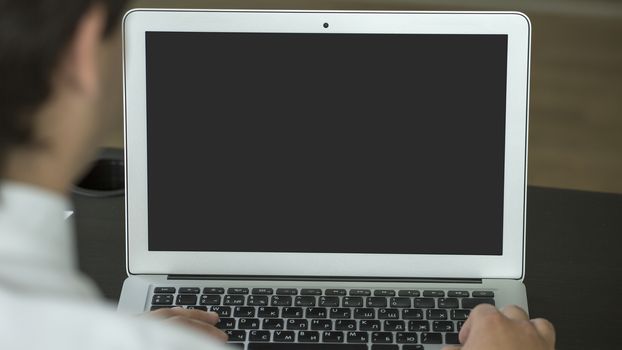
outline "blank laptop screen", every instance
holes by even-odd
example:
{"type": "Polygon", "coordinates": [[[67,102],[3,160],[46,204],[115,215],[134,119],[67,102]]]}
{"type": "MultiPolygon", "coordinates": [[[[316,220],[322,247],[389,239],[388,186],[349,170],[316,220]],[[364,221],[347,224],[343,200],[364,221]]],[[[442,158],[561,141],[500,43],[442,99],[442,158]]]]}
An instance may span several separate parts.
{"type": "Polygon", "coordinates": [[[502,243],[507,51],[507,35],[198,33],[191,32],[146,32],[148,184],[148,247],[154,251],[214,251],[501,255],[502,243]]]}

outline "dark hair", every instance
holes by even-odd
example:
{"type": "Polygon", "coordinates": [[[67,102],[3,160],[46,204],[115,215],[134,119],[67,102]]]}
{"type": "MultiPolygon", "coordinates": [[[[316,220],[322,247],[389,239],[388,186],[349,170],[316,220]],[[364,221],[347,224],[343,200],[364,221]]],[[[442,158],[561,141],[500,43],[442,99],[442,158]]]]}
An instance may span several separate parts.
{"type": "Polygon", "coordinates": [[[125,0],[0,0],[0,175],[2,175],[4,162],[7,154],[14,147],[33,143],[33,113],[49,96],[51,88],[50,84],[51,76],[58,64],[59,56],[70,42],[79,21],[93,4],[100,3],[105,6],[108,16],[106,35],[110,33],[116,24],[125,5],[125,0]]]}

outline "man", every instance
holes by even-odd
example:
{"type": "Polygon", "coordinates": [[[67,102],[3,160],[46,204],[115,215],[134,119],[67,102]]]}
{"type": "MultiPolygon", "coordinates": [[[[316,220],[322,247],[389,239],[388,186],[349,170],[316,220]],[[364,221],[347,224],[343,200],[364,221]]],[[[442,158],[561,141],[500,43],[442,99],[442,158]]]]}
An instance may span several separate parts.
{"type": "MultiPolygon", "coordinates": [[[[123,316],[96,300],[94,286],[75,268],[70,229],[63,219],[63,211],[68,205],[67,193],[71,185],[82,173],[97,149],[108,123],[101,113],[113,101],[107,87],[120,88],[113,84],[115,74],[103,74],[110,63],[102,51],[113,39],[112,28],[117,26],[123,1],[105,0],[0,0],[0,311],[0,349],[221,349],[226,335],[214,326],[218,320],[217,314],[195,310],[175,309],[160,310],[147,317],[123,316]]],[[[543,319],[530,320],[522,309],[511,307],[499,311],[491,306],[478,306],[472,313],[459,335],[464,350],[513,349],[552,350],[556,339],[552,326],[543,319]]]]}

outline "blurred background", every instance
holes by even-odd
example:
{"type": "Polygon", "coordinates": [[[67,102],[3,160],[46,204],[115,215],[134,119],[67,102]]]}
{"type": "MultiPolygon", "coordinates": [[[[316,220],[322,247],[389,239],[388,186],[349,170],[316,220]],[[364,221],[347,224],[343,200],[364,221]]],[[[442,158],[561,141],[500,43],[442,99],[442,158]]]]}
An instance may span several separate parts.
{"type": "MultiPolygon", "coordinates": [[[[131,7],[204,8],[306,9],[421,10],[485,10],[522,11],[530,17],[532,25],[531,100],[530,110],[528,182],[532,185],[606,192],[622,193],[622,1],[617,0],[365,0],[142,0],[131,2],[131,7]]],[[[108,44],[106,54],[118,56],[119,67],[114,68],[120,80],[113,87],[117,98],[106,107],[106,112],[114,116],[114,129],[104,146],[123,147],[123,136],[121,96],[121,45],[119,39],[108,44]]]]}

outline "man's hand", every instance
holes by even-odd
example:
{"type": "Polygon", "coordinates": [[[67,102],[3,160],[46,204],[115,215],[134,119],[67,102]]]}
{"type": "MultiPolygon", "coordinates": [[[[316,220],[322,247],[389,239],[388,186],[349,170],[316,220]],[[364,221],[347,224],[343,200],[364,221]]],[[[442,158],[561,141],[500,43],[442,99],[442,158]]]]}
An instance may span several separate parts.
{"type": "Polygon", "coordinates": [[[218,314],[211,312],[206,312],[201,310],[191,309],[186,309],[179,307],[167,308],[161,309],[145,314],[147,316],[168,320],[194,328],[224,342],[227,341],[228,337],[226,333],[215,327],[219,320],[218,314]]]}
{"type": "Polygon", "coordinates": [[[528,316],[524,310],[515,306],[508,306],[499,311],[492,305],[480,305],[473,309],[460,332],[459,337],[462,346],[447,346],[442,350],[496,350],[500,349],[507,350],[554,350],[555,344],[555,331],[552,324],[544,319],[537,319],[529,320],[528,316]]]}

